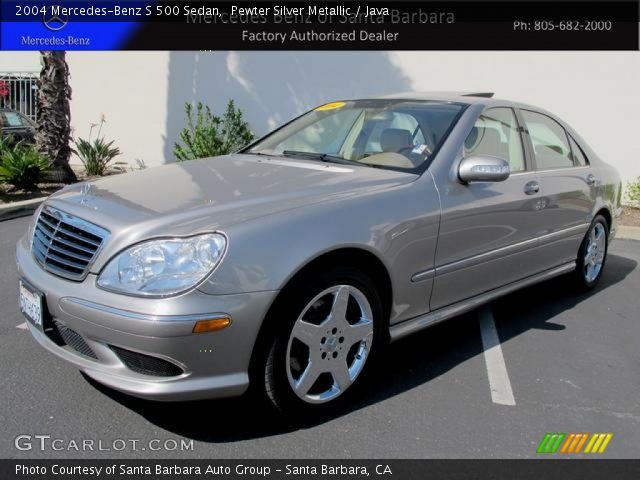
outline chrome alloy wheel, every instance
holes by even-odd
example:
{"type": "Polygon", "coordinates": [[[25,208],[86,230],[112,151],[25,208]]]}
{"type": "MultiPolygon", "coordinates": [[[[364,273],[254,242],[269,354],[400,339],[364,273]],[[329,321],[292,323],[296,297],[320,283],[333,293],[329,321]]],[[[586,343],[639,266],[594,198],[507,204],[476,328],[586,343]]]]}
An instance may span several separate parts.
{"type": "Polygon", "coordinates": [[[599,222],[594,225],[589,234],[588,241],[584,258],[584,269],[583,273],[587,282],[592,282],[597,279],[602,269],[606,252],[606,227],[601,223],[599,222]]]}
{"type": "Polygon", "coordinates": [[[306,305],[294,325],[289,338],[286,353],[286,366],[289,383],[295,394],[305,402],[317,404],[330,401],[341,395],[351,386],[363,369],[370,351],[374,334],[373,316],[371,306],[365,295],[357,288],[351,285],[336,285],[321,292],[306,305]]]}

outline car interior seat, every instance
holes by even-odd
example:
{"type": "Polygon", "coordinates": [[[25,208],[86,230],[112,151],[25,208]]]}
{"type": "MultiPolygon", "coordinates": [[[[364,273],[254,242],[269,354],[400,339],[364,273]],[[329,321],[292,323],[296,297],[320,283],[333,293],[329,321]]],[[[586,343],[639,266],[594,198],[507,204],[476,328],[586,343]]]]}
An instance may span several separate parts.
{"type": "Polygon", "coordinates": [[[398,152],[407,147],[413,147],[413,135],[408,129],[388,128],[383,130],[380,137],[380,145],[383,152],[398,152]]]}

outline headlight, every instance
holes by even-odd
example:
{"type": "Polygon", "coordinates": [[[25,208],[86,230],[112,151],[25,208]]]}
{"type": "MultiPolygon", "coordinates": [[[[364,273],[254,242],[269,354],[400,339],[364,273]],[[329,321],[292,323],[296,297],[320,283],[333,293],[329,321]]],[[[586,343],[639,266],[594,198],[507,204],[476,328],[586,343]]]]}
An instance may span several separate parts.
{"type": "Polygon", "coordinates": [[[174,238],[148,241],[129,248],[113,258],[99,276],[97,283],[98,287],[108,290],[138,296],[153,296],[160,297],[175,295],[192,288],[205,278],[219,263],[226,249],[226,238],[222,234],[212,233],[186,238],[174,238]]]}

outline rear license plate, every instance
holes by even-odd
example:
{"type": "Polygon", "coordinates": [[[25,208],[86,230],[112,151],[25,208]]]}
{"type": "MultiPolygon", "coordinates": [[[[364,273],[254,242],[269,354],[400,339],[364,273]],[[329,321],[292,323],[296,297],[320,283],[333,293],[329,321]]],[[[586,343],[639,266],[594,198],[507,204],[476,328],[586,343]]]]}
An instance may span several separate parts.
{"type": "Polygon", "coordinates": [[[40,330],[43,330],[43,295],[21,280],[19,286],[20,309],[30,323],[40,330]]]}

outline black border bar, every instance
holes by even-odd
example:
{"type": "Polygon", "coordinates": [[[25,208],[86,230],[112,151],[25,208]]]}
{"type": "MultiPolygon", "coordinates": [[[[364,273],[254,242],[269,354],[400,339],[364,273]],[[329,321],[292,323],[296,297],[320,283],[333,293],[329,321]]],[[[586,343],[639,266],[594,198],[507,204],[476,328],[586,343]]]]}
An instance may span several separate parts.
{"type": "MultiPolygon", "coordinates": [[[[74,27],[87,26],[87,36],[102,39],[109,36],[111,22],[127,22],[129,26],[125,40],[98,49],[147,50],[639,50],[639,2],[635,0],[540,1],[494,0],[486,2],[470,1],[397,1],[387,0],[367,2],[281,1],[204,2],[200,0],[186,2],[191,8],[208,7],[217,9],[219,15],[187,15],[184,10],[185,2],[129,0],[102,2],[58,0],[44,1],[33,0],[36,4],[88,6],[139,6],[141,14],[126,16],[110,14],[94,15],[70,15],[66,20],[74,27]],[[234,7],[269,9],[267,14],[247,15],[232,14],[234,7]],[[274,13],[286,6],[289,10],[300,7],[307,13],[286,17],[274,13]],[[311,8],[336,8],[339,13],[332,15],[309,14],[311,8]],[[385,15],[366,15],[373,6],[377,12],[385,8],[390,12],[385,15]],[[351,15],[342,15],[340,8],[350,8],[351,15]],[[159,15],[157,10],[175,12],[159,15]]],[[[22,30],[39,28],[41,36],[64,37],[70,28],[51,33],[36,23],[43,21],[38,16],[18,17],[12,13],[17,3],[33,3],[28,1],[5,0],[2,7],[2,21],[11,25],[18,36],[22,30]]]]}
{"type": "Polygon", "coordinates": [[[601,480],[605,478],[620,480],[635,480],[640,477],[640,460],[602,460],[576,458],[571,461],[551,459],[537,460],[290,460],[117,460],[0,460],[0,479],[5,480],[21,479],[36,480],[81,480],[110,479],[154,480],[171,479],[191,480],[200,479],[249,480],[261,479],[268,480],[316,479],[355,480],[389,479],[394,480],[465,480],[469,479],[478,480],[601,480]],[[54,474],[54,469],[75,472],[64,474],[54,474]],[[296,467],[298,474],[286,474],[296,467]],[[192,472],[185,472],[184,468],[190,468],[192,472]],[[212,468],[211,473],[207,473],[208,466],[212,468]],[[327,467],[334,468],[330,472],[327,467]]]}

